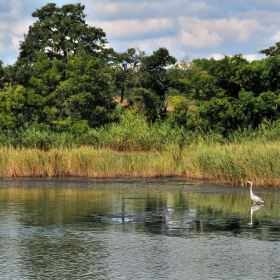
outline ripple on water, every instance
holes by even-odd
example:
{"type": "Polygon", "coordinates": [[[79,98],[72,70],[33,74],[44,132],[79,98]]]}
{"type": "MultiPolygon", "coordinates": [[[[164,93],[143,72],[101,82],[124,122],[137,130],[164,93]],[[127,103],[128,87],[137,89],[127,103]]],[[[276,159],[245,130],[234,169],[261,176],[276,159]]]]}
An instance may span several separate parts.
{"type": "MultiPolygon", "coordinates": [[[[45,182],[46,188],[31,187],[25,190],[21,188],[0,190],[0,279],[169,279],[277,279],[280,274],[280,238],[279,234],[280,224],[277,214],[277,193],[263,195],[268,202],[271,198],[271,208],[265,206],[257,212],[250,211],[251,207],[244,202],[248,195],[239,189],[226,188],[220,191],[219,187],[205,189],[196,185],[184,184],[182,180],[174,181],[178,186],[170,186],[173,180],[169,179],[167,190],[162,187],[164,180],[154,181],[161,187],[145,180],[136,188],[120,186],[108,187],[109,183],[104,187],[99,181],[97,189],[87,181],[86,185],[91,187],[75,188],[73,181],[68,189],[66,182],[56,187],[45,182]]],[[[136,179],[132,184],[138,184],[136,179]]]]}

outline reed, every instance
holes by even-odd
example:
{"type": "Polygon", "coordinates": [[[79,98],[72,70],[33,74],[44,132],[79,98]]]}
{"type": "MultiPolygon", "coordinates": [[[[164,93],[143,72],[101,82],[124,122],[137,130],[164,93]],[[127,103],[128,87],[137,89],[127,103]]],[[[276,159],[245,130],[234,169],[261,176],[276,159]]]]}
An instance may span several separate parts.
{"type": "Polygon", "coordinates": [[[92,178],[150,177],[184,176],[190,178],[196,178],[222,184],[243,185],[249,177],[256,186],[280,186],[280,141],[263,142],[255,141],[245,141],[241,143],[223,143],[201,140],[195,143],[181,147],[177,144],[170,144],[162,151],[153,150],[146,152],[120,152],[109,149],[101,148],[97,149],[89,146],[84,146],[77,148],[55,148],[48,151],[37,149],[0,147],[0,177],[5,178],[34,177],[61,177],[70,176],[92,178]]]}
{"type": "Polygon", "coordinates": [[[79,176],[91,178],[105,178],[128,177],[145,177],[168,176],[180,176],[180,171],[176,170],[176,160],[171,158],[170,152],[162,153],[155,152],[139,153],[121,153],[108,149],[96,149],[85,146],[86,147],[62,149],[52,149],[48,151],[44,151],[37,149],[15,148],[0,147],[0,176],[4,178],[29,177],[52,177],[79,176]]]}
{"type": "Polygon", "coordinates": [[[271,186],[280,187],[280,141],[274,141],[265,143],[257,141],[246,141],[242,143],[232,143],[224,144],[216,143],[210,144],[205,142],[190,146],[188,151],[183,151],[187,154],[183,157],[188,160],[186,160],[185,164],[187,172],[185,173],[190,177],[194,177],[207,180],[213,182],[225,184],[240,185],[244,185],[249,178],[253,181],[256,186],[271,186]]]}

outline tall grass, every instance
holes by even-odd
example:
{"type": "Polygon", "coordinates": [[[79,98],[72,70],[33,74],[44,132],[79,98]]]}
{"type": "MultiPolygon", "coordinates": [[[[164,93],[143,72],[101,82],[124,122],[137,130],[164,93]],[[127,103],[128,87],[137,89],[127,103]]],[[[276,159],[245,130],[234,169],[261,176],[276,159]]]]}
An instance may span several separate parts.
{"type": "Polygon", "coordinates": [[[280,141],[276,142],[270,142],[265,144],[251,141],[241,144],[229,143],[231,144],[211,144],[202,141],[198,143],[194,143],[182,149],[177,145],[171,145],[164,151],[160,152],[156,151],[144,152],[118,152],[111,149],[97,149],[87,146],[76,148],[66,148],[52,149],[48,151],[43,151],[38,149],[16,148],[0,147],[0,176],[4,178],[27,177],[81,176],[89,178],[145,177],[185,176],[183,177],[202,179],[209,181],[223,184],[242,185],[250,178],[256,185],[280,187],[280,141]]]}
{"type": "Polygon", "coordinates": [[[156,152],[142,153],[121,153],[108,149],[95,149],[90,147],[86,147],[63,149],[52,149],[48,152],[36,149],[26,149],[2,148],[0,150],[0,175],[2,178],[25,177],[82,176],[92,178],[138,177],[148,177],[181,175],[179,170],[176,169],[176,160],[171,158],[170,152],[160,154],[156,152]]]}
{"type": "Polygon", "coordinates": [[[56,133],[46,128],[42,129],[35,126],[12,132],[0,133],[0,174],[1,178],[29,177],[82,176],[92,178],[135,177],[182,176],[201,179],[224,184],[244,185],[245,181],[250,178],[256,185],[265,186],[280,186],[280,127],[278,123],[265,123],[255,130],[248,128],[237,131],[225,139],[221,135],[211,132],[206,134],[201,131],[190,132],[178,127],[174,128],[167,122],[149,125],[142,117],[127,115],[117,124],[113,124],[97,129],[93,129],[81,134],[77,134],[62,132],[56,133]]]}
{"type": "MultiPolygon", "coordinates": [[[[30,127],[26,127],[17,131],[12,131],[0,132],[0,145],[3,146],[17,148],[34,148],[44,150],[49,150],[55,148],[75,148],[83,146],[90,146],[97,149],[102,148],[106,148],[118,151],[148,151],[155,150],[160,151],[165,150],[167,146],[176,144],[182,147],[186,144],[196,141],[198,137],[202,137],[203,133],[200,131],[191,132],[179,127],[173,127],[168,122],[156,123],[152,125],[147,123],[144,117],[131,115],[122,116],[120,123],[114,123],[98,128],[89,130],[83,133],[59,132],[55,132],[47,127],[41,127],[36,124],[30,127]]],[[[205,138],[222,137],[214,134],[207,134],[205,138]]]]}
{"type": "Polygon", "coordinates": [[[248,141],[241,144],[237,143],[221,144],[217,143],[213,144],[200,143],[189,147],[189,151],[183,151],[187,154],[184,158],[188,160],[184,163],[187,169],[187,174],[191,177],[196,177],[202,179],[206,179],[213,182],[233,184],[234,185],[244,185],[247,179],[251,179],[256,185],[263,186],[271,186],[280,187],[280,141],[276,141],[264,143],[256,141],[248,141]]]}

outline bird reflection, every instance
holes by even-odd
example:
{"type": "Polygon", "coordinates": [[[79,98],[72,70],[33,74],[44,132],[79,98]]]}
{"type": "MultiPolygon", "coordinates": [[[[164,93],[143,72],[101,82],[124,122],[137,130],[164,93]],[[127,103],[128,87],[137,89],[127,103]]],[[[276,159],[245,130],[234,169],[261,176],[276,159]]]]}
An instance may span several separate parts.
{"type": "Polygon", "coordinates": [[[255,225],[259,223],[258,221],[253,222],[253,213],[257,211],[263,207],[263,205],[255,205],[251,207],[251,222],[247,224],[250,225],[255,225]]]}

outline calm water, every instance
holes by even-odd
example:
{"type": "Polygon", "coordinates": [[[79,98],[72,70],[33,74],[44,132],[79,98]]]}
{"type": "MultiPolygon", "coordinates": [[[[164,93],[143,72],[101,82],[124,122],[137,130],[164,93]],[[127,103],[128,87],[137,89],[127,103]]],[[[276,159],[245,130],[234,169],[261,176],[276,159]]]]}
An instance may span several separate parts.
{"type": "Polygon", "coordinates": [[[249,195],[249,189],[226,186],[204,185],[198,182],[181,179],[155,179],[149,180],[44,180],[2,181],[0,185],[0,279],[7,279],[228,279],[280,279],[280,198],[279,191],[272,189],[254,189],[254,193],[266,201],[263,207],[254,207],[249,195]]]}

